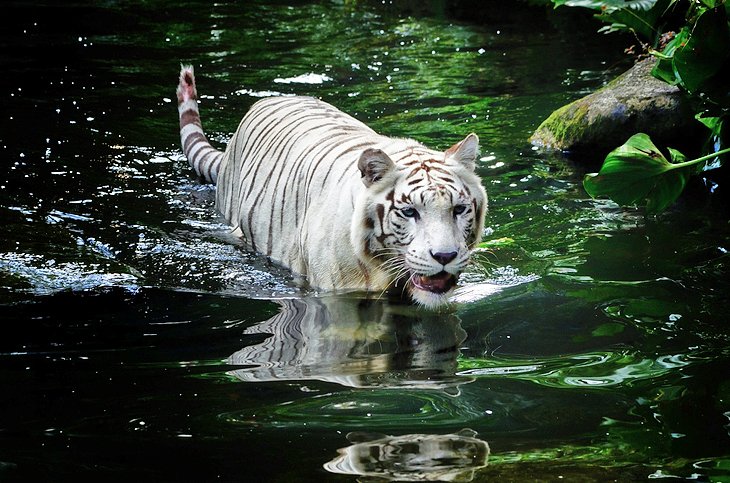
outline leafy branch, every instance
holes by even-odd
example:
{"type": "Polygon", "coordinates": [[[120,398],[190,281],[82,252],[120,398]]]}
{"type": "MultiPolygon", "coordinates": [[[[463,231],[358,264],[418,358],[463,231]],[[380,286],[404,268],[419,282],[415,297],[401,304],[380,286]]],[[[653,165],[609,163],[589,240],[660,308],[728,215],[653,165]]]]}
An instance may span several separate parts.
{"type": "Polygon", "coordinates": [[[581,6],[601,11],[596,17],[612,24],[600,31],[628,30],[653,40],[654,47],[647,50],[659,60],[651,73],[655,77],[679,88],[694,102],[696,119],[708,129],[703,148],[704,155],[690,161],[680,152],[669,147],[670,161],[663,155],[646,134],[637,134],[607,156],[599,172],[587,174],[583,185],[591,197],[608,197],[622,205],[646,205],[647,212],[658,213],[671,205],[681,194],[690,176],[705,170],[719,168],[723,163],[724,155],[730,152],[730,100],[730,25],[728,21],[730,6],[725,0],[694,0],[688,3],[677,0],[553,0],[554,5],[581,6]],[[677,31],[659,35],[671,20],[666,18],[668,12],[675,13],[683,5],[685,9],[684,22],[677,31]]]}
{"type": "Polygon", "coordinates": [[[675,4],[678,0],[553,0],[554,6],[582,7],[596,11],[596,18],[607,24],[598,31],[606,34],[619,31],[629,31],[642,36],[650,42],[656,39],[661,32],[662,23],[661,20],[671,6],[675,4]]]}

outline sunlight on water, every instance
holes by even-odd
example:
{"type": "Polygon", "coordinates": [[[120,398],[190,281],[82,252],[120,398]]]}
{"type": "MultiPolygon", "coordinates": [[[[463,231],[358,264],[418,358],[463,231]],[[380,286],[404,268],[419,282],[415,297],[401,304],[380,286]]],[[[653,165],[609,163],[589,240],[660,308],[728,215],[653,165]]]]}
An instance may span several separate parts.
{"type": "Polygon", "coordinates": [[[26,288],[21,285],[16,289],[39,295],[46,295],[65,290],[86,290],[118,286],[134,292],[139,286],[139,280],[137,276],[127,273],[112,273],[108,264],[98,263],[57,262],[53,259],[47,259],[41,256],[13,253],[2,253],[0,257],[0,269],[20,281],[26,288]]]}
{"type": "Polygon", "coordinates": [[[276,78],[273,82],[281,84],[321,84],[325,82],[332,81],[333,79],[324,74],[306,73],[308,74],[302,74],[294,77],[288,78],[276,78]]]}

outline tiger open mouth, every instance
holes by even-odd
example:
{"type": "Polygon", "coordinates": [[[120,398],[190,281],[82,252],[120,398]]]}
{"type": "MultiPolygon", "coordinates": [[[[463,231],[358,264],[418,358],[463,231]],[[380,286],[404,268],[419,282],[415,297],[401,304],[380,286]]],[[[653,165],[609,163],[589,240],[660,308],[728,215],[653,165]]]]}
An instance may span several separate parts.
{"type": "Polygon", "coordinates": [[[415,274],[412,275],[410,280],[414,287],[422,290],[438,294],[446,293],[456,285],[457,281],[457,277],[453,274],[443,271],[441,272],[430,276],[415,274]]]}

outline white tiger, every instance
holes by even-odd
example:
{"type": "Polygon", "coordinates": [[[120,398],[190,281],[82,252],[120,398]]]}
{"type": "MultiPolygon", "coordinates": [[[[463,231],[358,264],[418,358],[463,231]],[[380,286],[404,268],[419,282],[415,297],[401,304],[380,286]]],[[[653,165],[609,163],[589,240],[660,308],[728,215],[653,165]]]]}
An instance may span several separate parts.
{"type": "Polygon", "coordinates": [[[398,139],[381,136],[364,124],[323,101],[309,97],[274,97],[257,101],[246,114],[223,153],[211,146],[202,131],[193,68],[183,65],[177,90],[181,141],[184,153],[195,172],[206,180],[217,184],[216,207],[238,231],[248,246],[306,278],[312,287],[330,291],[364,290],[381,292],[394,287],[409,293],[414,301],[432,308],[445,304],[483,231],[488,196],[474,171],[479,139],[473,133],[444,152],[431,150],[411,139],[398,139]]]}

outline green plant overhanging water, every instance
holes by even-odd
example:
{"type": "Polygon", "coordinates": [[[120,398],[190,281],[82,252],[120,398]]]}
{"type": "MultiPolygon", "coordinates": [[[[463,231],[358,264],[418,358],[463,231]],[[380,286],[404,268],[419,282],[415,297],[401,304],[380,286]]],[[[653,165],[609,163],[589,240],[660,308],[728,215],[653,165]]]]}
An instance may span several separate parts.
{"type": "Polygon", "coordinates": [[[610,33],[620,31],[630,31],[652,43],[659,38],[663,27],[665,14],[678,0],[553,0],[555,7],[564,6],[588,8],[597,12],[595,17],[607,24],[598,31],[604,33],[610,33]]]}
{"type": "Polygon", "coordinates": [[[634,135],[623,145],[609,153],[598,173],[589,173],[584,180],[584,188],[592,198],[607,197],[621,205],[641,205],[646,203],[647,213],[657,213],[665,209],[677,199],[683,190],[689,177],[709,160],[715,159],[722,154],[730,152],[730,147],[693,160],[687,161],[685,156],[677,150],[669,148],[671,162],[667,160],[646,134],[640,133],[634,135]]]}
{"type": "Polygon", "coordinates": [[[607,156],[599,172],[587,174],[583,185],[591,197],[607,197],[622,205],[645,205],[648,213],[658,213],[673,203],[682,192],[690,176],[706,170],[722,167],[724,155],[730,152],[730,88],[730,25],[728,21],[729,4],[724,0],[701,0],[685,3],[680,0],[613,1],[585,0],[553,0],[554,5],[579,6],[601,11],[596,17],[611,24],[601,31],[627,30],[644,37],[654,47],[644,47],[659,60],[651,73],[657,78],[680,88],[693,102],[696,112],[696,119],[708,129],[700,157],[688,162],[683,154],[669,147],[670,161],[657,149],[646,134],[637,134],[607,156]],[[677,31],[660,35],[665,28],[672,28],[669,18],[681,8],[685,8],[684,22],[677,31]]]}

